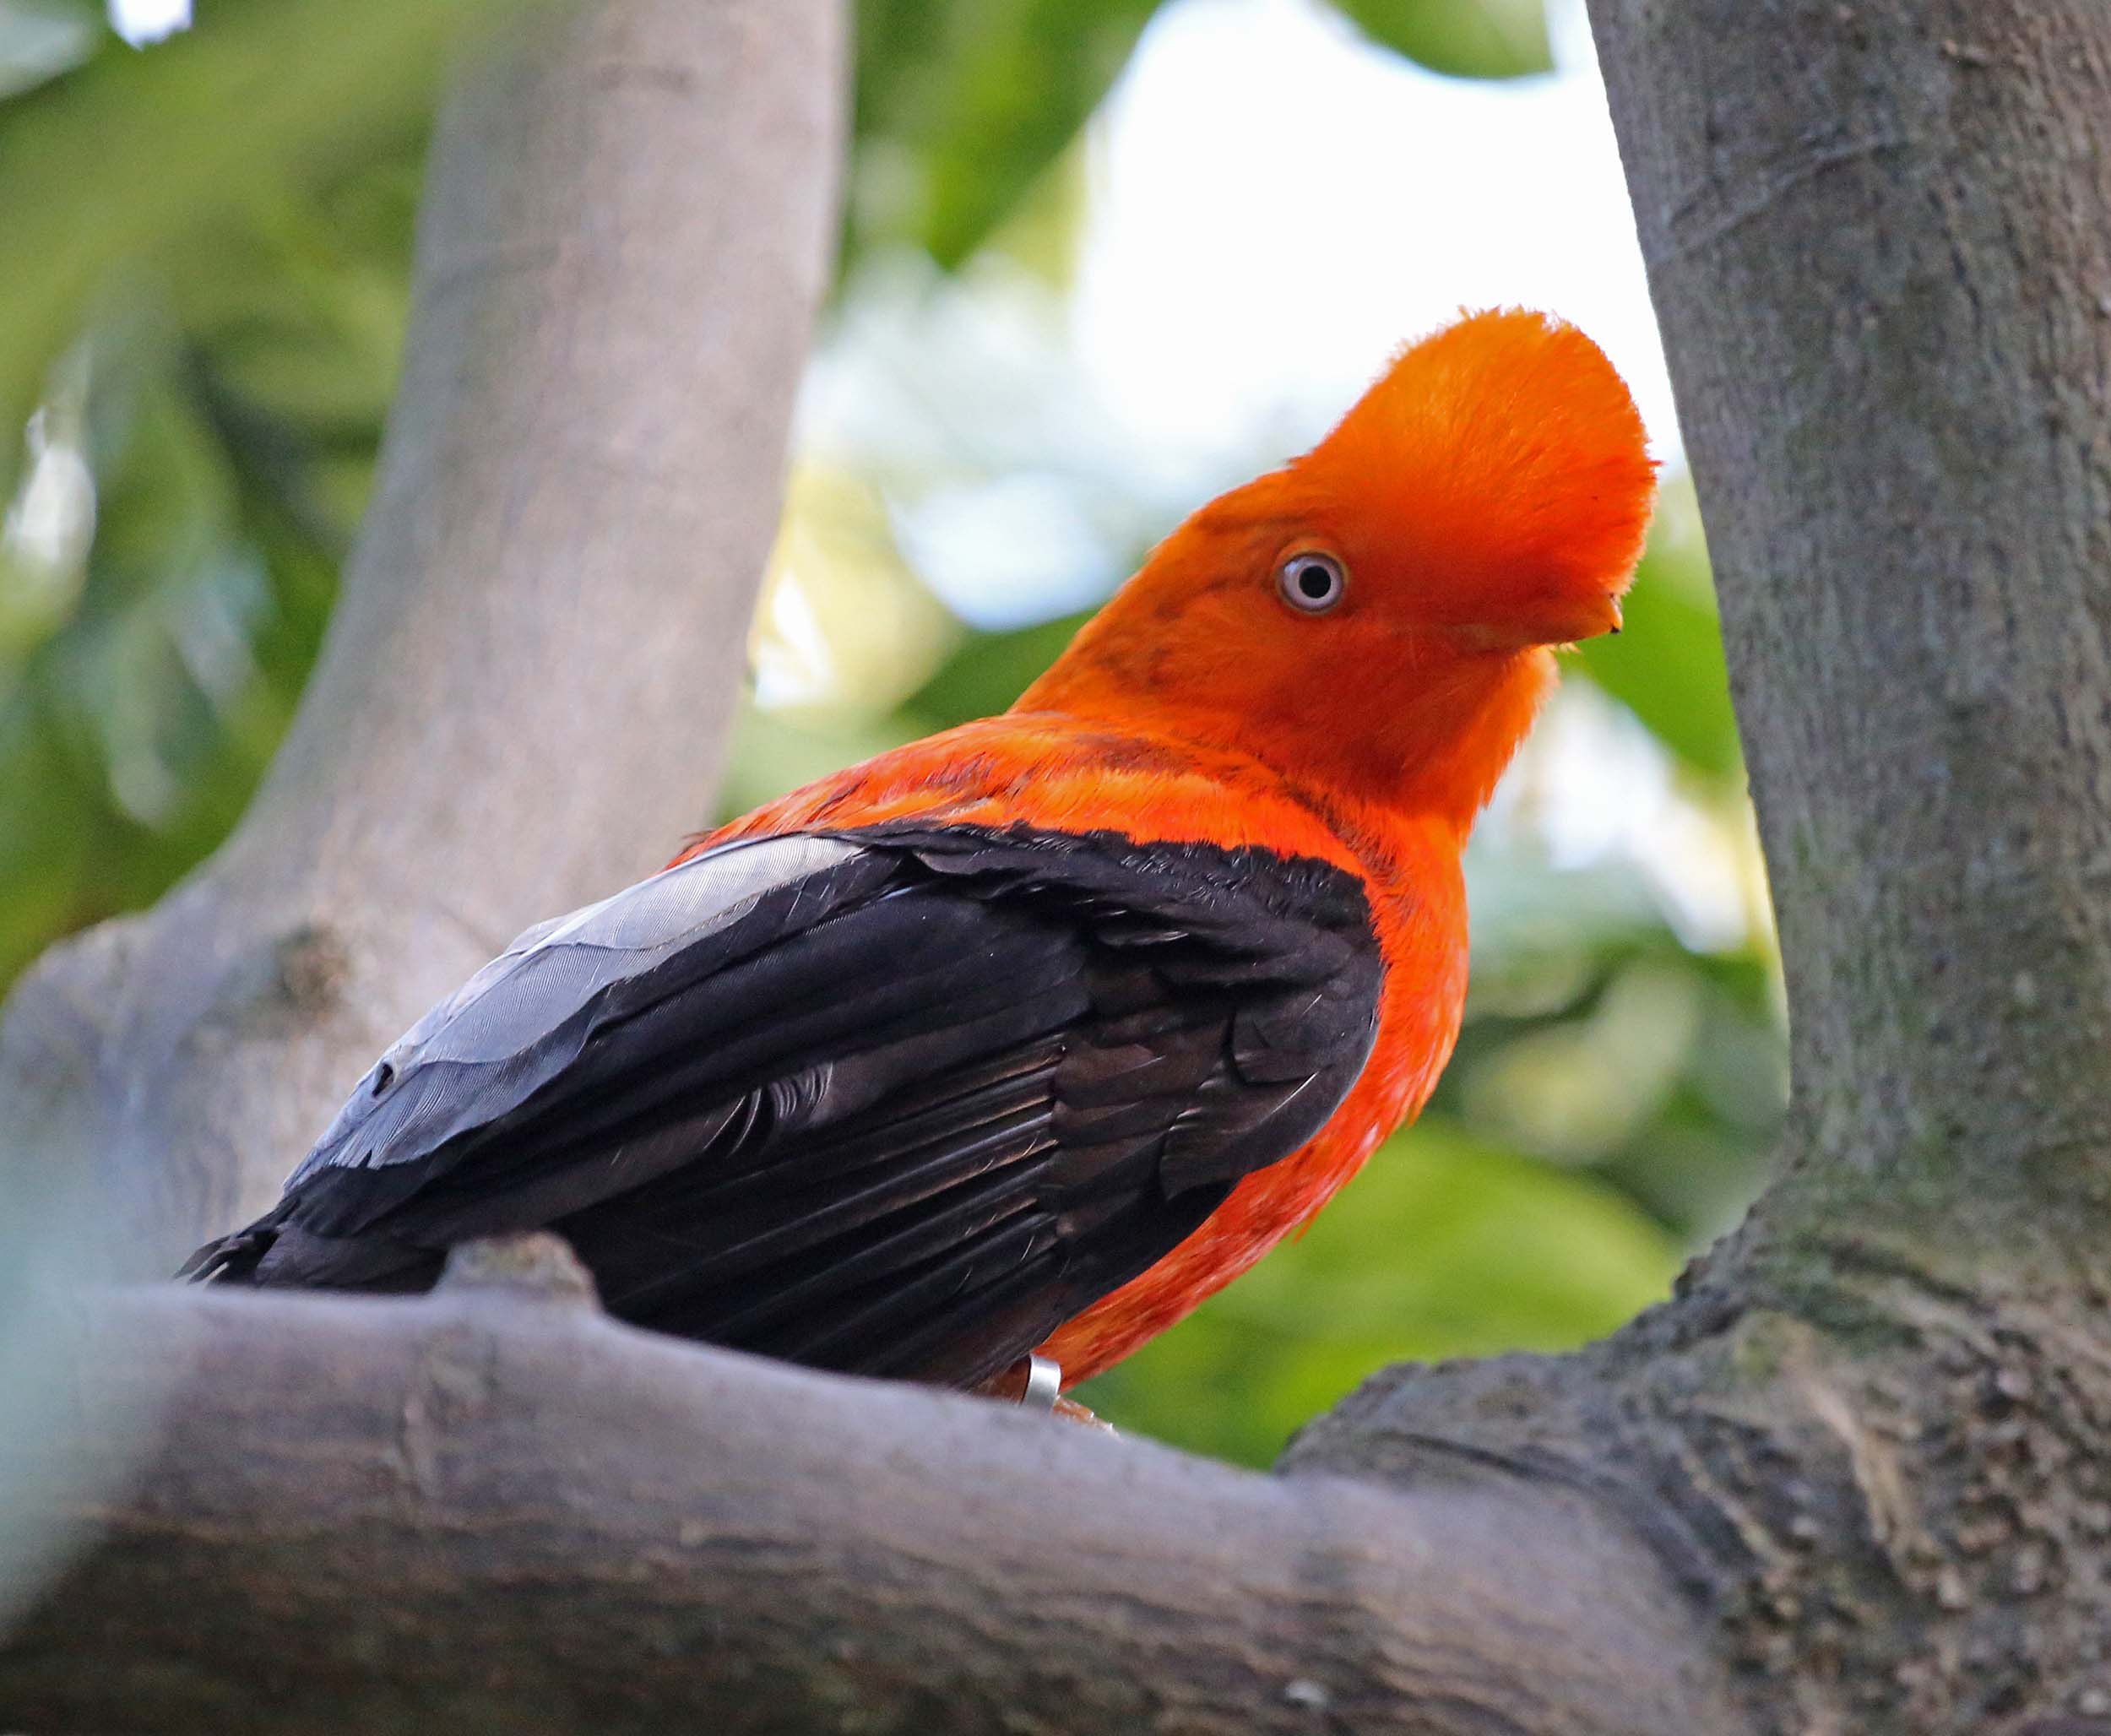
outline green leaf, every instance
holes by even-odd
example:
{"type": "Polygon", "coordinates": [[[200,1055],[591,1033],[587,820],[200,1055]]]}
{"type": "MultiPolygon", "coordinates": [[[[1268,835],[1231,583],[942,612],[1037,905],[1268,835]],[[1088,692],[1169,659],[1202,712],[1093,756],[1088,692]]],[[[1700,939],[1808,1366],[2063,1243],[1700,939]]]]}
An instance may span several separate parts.
{"type": "Polygon", "coordinates": [[[904,710],[934,730],[1003,712],[1054,662],[1088,616],[1079,613],[1018,630],[977,634],[968,641],[908,703],[904,710]]]}
{"type": "Polygon", "coordinates": [[[856,165],[848,217],[844,262],[878,244],[909,242],[952,269],[977,247],[1063,151],[1118,75],[1158,0],[860,0],[855,89],[856,165]]]}
{"type": "Polygon", "coordinates": [[[88,797],[76,763],[66,754],[28,695],[19,689],[0,698],[0,990],[57,935],[100,913],[83,899],[80,891],[93,866],[95,839],[83,822],[88,797]]]}
{"type": "Polygon", "coordinates": [[[1734,778],[1741,774],[1741,755],[1709,567],[1689,483],[1667,489],[1649,548],[1624,606],[1625,627],[1620,635],[1592,640],[1581,648],[1581,665],[1596,684],[1627,706],[1663,744],[1688,767],[1712,778],[1734,778]]]}
{"type": "Polygon", "coordinates": [[[8,491],[19,458],[16,439],[52,359],[79,329],[83,309],[115,269],[214,216],[237,210],[284,176],[289,165],[353,151],[380,130],[427,110],[464,34],[518,8],[522,0],[369,0],[355,14],[326,0],[216,0],[193,30],[146,52],[112,52],[0,106],[0,198],[11,258],[35,265],[0,274],[0,495],[8,491]]]}
{"type": "Polygon", "coordinates": [[[1435,72],[1460,77],[1498,79],[1549,72],[1553,63],[1543,0],[1336,0],[1341,9],[1370,38],[1435,72]]]}
{"type": "Polygon", "coordinates": [[[857,717],[800,721],[748,704],[738,715],[719,803],[720,815],[729,819],[837,771],[904,744],[922,732],[897,717],[876,720],[857,717]]]}

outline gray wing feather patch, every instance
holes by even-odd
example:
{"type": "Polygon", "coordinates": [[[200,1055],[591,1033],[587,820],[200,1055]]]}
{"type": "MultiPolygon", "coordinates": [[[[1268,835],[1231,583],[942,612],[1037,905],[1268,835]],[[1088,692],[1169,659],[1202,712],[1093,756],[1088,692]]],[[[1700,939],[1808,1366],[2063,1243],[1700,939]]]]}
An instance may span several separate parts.
{"type": "Polygon", "coordinates": [[[453,995],[430,1011],[381,1057],[286,1185],[290,1191],[325,1168],[376,1167],[430,1154],[437,1146],[507,1114],[572,1063],[597,1028],[657,997],[652,974],[698,944],[735,926],[768,895],[821,880],[813,895],[838,903],[885,876],[887,857],[833,838],[794,835],[735,842],[660,872],[597,903],[529,929],[453,995]],[[871,859],[871,875],[843,873],[860,858],[871,859]]]}

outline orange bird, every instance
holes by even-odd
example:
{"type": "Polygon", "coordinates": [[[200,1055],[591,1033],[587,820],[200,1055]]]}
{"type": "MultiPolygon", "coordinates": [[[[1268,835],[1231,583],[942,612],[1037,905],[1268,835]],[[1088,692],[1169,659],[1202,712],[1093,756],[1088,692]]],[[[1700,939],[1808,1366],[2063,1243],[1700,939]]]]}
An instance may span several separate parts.
{"type": "Polygon", "coordinates": [[[397,1290],[426,1287],[456,1241],[546,1227],[572,1242],[615,1315],[647,1326],[827,1368],[994,1390],[1085,1380],[1175,1322],[1305,1221],[1427,1098],[1457,1037],[1468,969],[1462,846],[1555,677],[1552,647],[1614,629],[1649,516],[1655,478],[1635,405],[1603,353],[1571,326],[1508,310],[1470,316],[1407,350],[1313,451],[1207,505],[1172,533],[1011,711],[915,742],[791,794],[694,842],[664,871],[589,909],[529,930],[380,1058],[263,1219],[199,1250],[186,1272],[229,1283],[397,1290]]]}

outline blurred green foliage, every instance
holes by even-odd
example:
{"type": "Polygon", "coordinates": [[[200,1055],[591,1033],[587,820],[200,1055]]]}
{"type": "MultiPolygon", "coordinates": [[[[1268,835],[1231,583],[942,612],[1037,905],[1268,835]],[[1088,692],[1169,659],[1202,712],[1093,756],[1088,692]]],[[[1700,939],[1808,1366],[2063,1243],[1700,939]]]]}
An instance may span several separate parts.
{"type": "MultiPolygon", "coordinates": [[[[1118,75],[1159,0],[859,0],[854,85],[856,142],[846,221],[844,263],[883,243],[913,242],[948,269],[963,263],[1063,151],[1118,75]]],[[[1543,0],[1338,0],[1339,8],[1376,41],[1440,73],[1506,79],[1551,68],[1543,0]]]]}
{"type": "Polygon", "coordinates": [[[1338,0],[1342,10],[1374,40],[1435,70],[1463,77],[1500,79],[1545,72],[1553,67],[1546,17],[1541,0],[1338,0]]]}
{"type": "Polygon", "coordinates": [[[197,232],[177,235],[100,287],[92,317],[52,363],[0,561],[0,981],[60,931],[152,900],[218,843],[238,816],[289,719],[314,658],[366,490],[397,361],[407,296],[406,258],[425,117],[404,116],[361,161],[272,187],[197,232]]]}
{"type": "Polygon", "coordinates": [[[916,244],[947,269],[963,262],[1069,144],[1122,68],[1158,0],[987,0],[980,4],[932,3],[932,0],[859,0],[854,102],[857,140],[848,206],[844,263],[886,242],[916,244]]]}
{"type": "Polygon", "coordinates": [[[1735,776],[1742,764],[1720,632],[1697,512],[1687,491],[1677,486],[1668,491],[1652,533],[1654,559],[1625,603],[1624,632],[1593,640],[1580,648],[1582,666],[1598,686],[1628,706],[1665,746],[1701,778],[1718,780],[1735,776]]]}
{"type": "MultiPolygon", "coordinates": [[[[0,986],[54,937],[155,898],[214,848],[238,817],[300,697],[365,497],[404,332],[412,219],[437,78],[460,33],[489,24],[507,0],[367,0],[355,19],[317,0],[214,0],[198,29],[142,52],[121,43],[82,0],[0,0],[0,194],[9,267],[0,274],[0,426],[29,432],[1,442],[0,986]]],[[[1251,1462],[1266,1462],[1295,1424],[1387,1359],[1567,1344],[1601,1332],[1663,1290],[1680,1254],[1722,1224],[1749,1192],[1781,1109],[1780,1014],[1704,556],[1688,499],[1673,495],[1619,641],[1594,643],[1576,663],[1662,765],[1681,813],[1745,866],[1750,921],[1705,933],[1632,861],[1557,866],[1527,824],[1497,825],[1473,861],[1475,986],[1467,1031],[1435,1104],[1311,1231],[1087,1394],[1125,1426],[1251,1462]]],[[[846,259],[867,262],[908,247],[952,269],[1000,243],[1014,265],[1060,258],[1088,193],[1069,145],[1151,18],[1154,0],[861,0],[846,259]]],[[[817,713],[750,710],[725,797],[736,808],[909,736],[1003,707],[1061,648],[1076,617],[993,634],[952,622],[922,590],[897,622],[941,622],[896,691],[817,713]]],[[[1547,63],[1539,0],[1339,0],[1370,37],[1449,73],[1508,78],[1547,63]]],[[[885,542],[876,482],[828,478],[794,501],[849,502],[885,542]]],[[[830,632],[858,632],[862,593],[801,585],[830,632]]],[[[913,564],[885,549],[881,583],[917,586],[913,564]]]]}
{"type": "Polygon", "coordinates": [[[79,325],[82,310],[116,273],[134,267],[162,246],[222,219],[239,223],[253,206],[334,162],[355,161],[374,141],[430,111],[451,48],[468,30],[517,8],[520,0],[377,0],[361,8],[356,30],[325,0],[214,0],[209,24],[141,54],[92,28],[93,12],[43,0],[32,14],[46,23],[70,17],[81,52],[77,63],[47,79],[57,59],[48,31],[31,33],[24,46],[31,60],[0,74],[0,86],[21,85],[0,116],[0,209],[8,213],[6,247],[20,266],[0,276],[0,426],[19,426],[36,398],[41,371],[79,325]]]}
{"type": "Polygon", "coordinates": [[[1403,1359],[1437,1359],[1522,1349],[1558,1350],[1610,1330],[1666,1293],[1680,1258],[1677,1244],[1663,1226],[1614,1191],[1480,1139],[1450,1116],[1435,1111],[1388,1142],[1300,1238],[1287,1244],[1177,1327],[1075,1394],[1121,1425],[1248,1464],[1267,1464],[1294,1431],[1380,1368],[1403,1359]]]}

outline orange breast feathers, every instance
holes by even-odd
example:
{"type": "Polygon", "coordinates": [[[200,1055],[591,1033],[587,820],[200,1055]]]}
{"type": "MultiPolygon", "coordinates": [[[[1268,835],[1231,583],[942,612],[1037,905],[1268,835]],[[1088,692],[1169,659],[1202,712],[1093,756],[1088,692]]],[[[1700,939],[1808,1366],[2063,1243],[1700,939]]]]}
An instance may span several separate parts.
{"type": "Polygon", "coordinates": [[[1554,677],[1551,648],[1611,629],[1641,551],[1655,478],[1631,397],[1601,352],[1576,328],[1536,313],[1505,310],[1469,317],[1406,350],[1312,452],[1204,507],[1172,534],[1011,712],[915,743],[783,798],[701,841],[692,849],[755,833],[861,828],[892,820],[1117,833],[1139,843],[1203,843],[1316,858],[1350,871],[1365,887],[1386,973],[1376,1044],[1357,1082],[1319,1134],[1294,1153],[1243,1179],[1213,1214],[1162,1260],[1061,1326],[1043,1347],[1072,1382],[1107,1366],[1180,1317],[1312,1214],[1430,1092],[1457,1038],[1466,981],[1466,914],[1459,856],[1472,822],[1522,739],[1554,677]]]}

